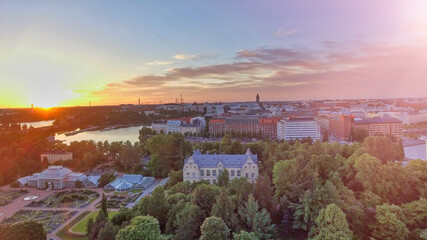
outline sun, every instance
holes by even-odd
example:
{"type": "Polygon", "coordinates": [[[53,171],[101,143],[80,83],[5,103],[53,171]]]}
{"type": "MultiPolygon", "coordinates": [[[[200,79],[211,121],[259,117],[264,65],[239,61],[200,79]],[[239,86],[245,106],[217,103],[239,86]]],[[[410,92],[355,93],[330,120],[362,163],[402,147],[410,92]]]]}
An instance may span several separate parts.
{"type": "Polygon", "coordinates": [[[63,100],[63,96],[59,95],[57,90],[53,89],[52,88],[50,92],[49,89],[45,89],[47,90],[42,90],[36,91],[31,93],[30,102],[30,104],[33,104],[35,108],[36,107],[48,109],[54,107],[58,106],[59,103],[63,100]]]}

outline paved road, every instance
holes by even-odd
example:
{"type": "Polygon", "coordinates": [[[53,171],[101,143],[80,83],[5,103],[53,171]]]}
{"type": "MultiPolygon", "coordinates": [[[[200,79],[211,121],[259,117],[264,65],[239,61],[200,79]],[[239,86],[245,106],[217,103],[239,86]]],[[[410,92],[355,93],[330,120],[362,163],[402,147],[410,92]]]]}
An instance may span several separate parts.
{"type": "Polygon", "coordinates": [[[142,198],[152,193],[156,187],[160,186],[164,186],[169,180],[169,177],[164,179],[158,180],[156,180],[150,187],[143,191],[143,193],[132,203],[127,204],[126,208],[132,208],[139,203],[142,198]]]}

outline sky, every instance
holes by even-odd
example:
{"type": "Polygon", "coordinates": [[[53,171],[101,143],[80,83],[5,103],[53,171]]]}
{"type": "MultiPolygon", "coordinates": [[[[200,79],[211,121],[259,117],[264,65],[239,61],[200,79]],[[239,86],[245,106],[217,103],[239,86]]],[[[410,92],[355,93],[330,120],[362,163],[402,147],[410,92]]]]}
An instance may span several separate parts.
{"type": "Polygon", "coordinates": [[[39,107],[96,105],[137,104],[139,97],[144,104],[173,102],[182,94],[184,102],[254,101],[257,92],[262,100],[340,99],[414,97],[427,97],[427,0],[364,0],[344,1],[340,0],[258,1],[249,0],[241,1],[218,0],[214,1],[169,1],[165,0],[149,1],[88,1],[84,0],[66,1],[0,0],[0,108],[35,106],[39,107]]]}

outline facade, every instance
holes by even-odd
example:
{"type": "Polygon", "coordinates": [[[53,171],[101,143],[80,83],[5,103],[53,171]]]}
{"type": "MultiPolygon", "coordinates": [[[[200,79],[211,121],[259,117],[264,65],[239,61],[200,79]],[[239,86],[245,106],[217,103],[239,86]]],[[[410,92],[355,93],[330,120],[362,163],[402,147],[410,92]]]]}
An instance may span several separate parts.
{"type": "Polygon", "coordinates": [[[198,150],[195,151],[192,156],[186,159],[183,168],[183,181],[197,182],[203,180],[205,180],[212,184],[216,184],[218,176],[224,169],[228,169],[230,180],[240,177],[245,177],[250,183],[255,183],[258,176],[258,164],[257,155],[252,154],[248,148],[244,155],[225,155],[221,154],[217,155],[203,154],[198,150]]]}
{"type": "Polygon", "coordinates": [[[167,129],[166,125],[166,121],[157,121],[152,123],[152,130],[156,131],[156,133],[162,133],[160,132],[166,133],[167,129]]]}
{"type": "Polygon", "coordinates": [[[50,151],[52,152],[46,152],[41,154],[41,161],[43,162],[44,159],[47,159],[48,163],[51,164],[61,160],[71,160],[73,159],[72,152],[54,151],[50,151]]]}
{"type": "Polygon", "coordinates": [[[361,128],[365,129],[368,132],[369,136],[384,135],[392,136],[398,138],[396,139],[401,139],[403,136],[403,122],[395,118],[387,117],[385,118],[370,118],[356,119],[355,118],[353,127],[354,129],[361,128]]]}
{"type": "Polygon", "coordinates": [[[244,117],[238,117],[218,118],[214,118],[210,120],[209,125],[209,133],[212,135],[235,132],[233,133],[249,133],[256,134],[260,133],[264,137],[268,137],[274,140],[277,136],[277,122],[280,120],[277,118],[263,118],[251,116],[244,117]]]}
{"type": "Polygon", "coordinates": [[[286,140],[286,141],[299,139],[300,140],[306,138],[310,138],[315,141],[320,139],[320,128],[317,122],[312,118],[291,118],[289,119],[284,119],[280,120],[277,124],[277,138],[280,140],[286,140]]]}
{"type": "Polygon", "coordinates": [[[45,189],[46,187],[54,189],[74,188],[77,181],[81,181],[84,185],[87,181],[87,176],[81,173],[73,173],[70,169],[60,166],[51,166],[47,169],[40,173],[36,173],[30,176],[18,179],[21,185],[27,185],[30,187],[36,187],[41,189],[45,189]]]}
{"type": "Polygon", "coordinates": [[[201,131],[201,127],[200,125],[192,124],[183,124],[180,126],[180,130],[182,134],[189,133],[199,133],[201,131]]]}
{"type": "Polygon", "coordinates": [[[168,120],[166,124],[166,134],[175,133],[180,133],[181,131],[180,127],[182,123],[180,120],[168,120]]]}
{"type": "Polygon", "coordinates": [[[325,116],[319,116],[314,119],[317,121],[317,122],[320,128],[320,131],[323,135],[324,133],[328,133],[330,132],[329,127],[330,127],[329,118],[325,116]]]}
{"type": "Polygon", "coordinates": [[[164,134],[177,133],[185,134],[186,132],[191,133],[197,133],[201,132],[206,123],[203,117],[197,117],[195,118],[191,118],[180,120],[175,120],[161,121],[152,123],[152,129],[157,132],[155,133],[159,133],[163,132],[164,134]]]}
{"type": "Polygon", "coordinates": [[[351,130],[353,126],[354,118],[353,116],[342,116],[338,117],[332,118],[329,121],[329,127],[330,133],[334,135],[336,137],[342,140],[347,140],[350,138],[351,130]]]}

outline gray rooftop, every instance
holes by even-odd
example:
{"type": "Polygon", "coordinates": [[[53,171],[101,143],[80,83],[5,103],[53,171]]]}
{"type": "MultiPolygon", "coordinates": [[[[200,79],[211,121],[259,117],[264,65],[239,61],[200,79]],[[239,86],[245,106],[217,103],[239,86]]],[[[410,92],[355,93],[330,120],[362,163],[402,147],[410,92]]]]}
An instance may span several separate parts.
{"type": "MultiPolygon", "coordinates": [[[[216,168],[218,165],[220,161],[221,161],[224,167],[227,168],[241,168],[246,161],[248,156],[250,156],[254,163],[257,164],[257,156],[256,154],[252,154],[249,149],[248,149],[245,154],[237,155],[214,154],[213,155],[207,154],[201,154],[199,150],[197,150],[193,153],[192,157],[194,161],[198,166],[200,168],[216,168]]],[[[185,163],[187,162],[189,158],[185,159],[185,163]]]]}

